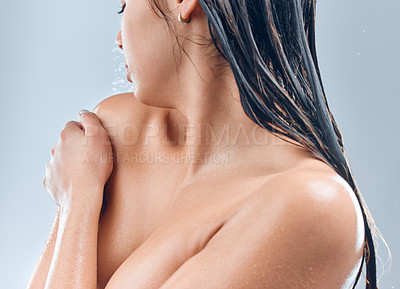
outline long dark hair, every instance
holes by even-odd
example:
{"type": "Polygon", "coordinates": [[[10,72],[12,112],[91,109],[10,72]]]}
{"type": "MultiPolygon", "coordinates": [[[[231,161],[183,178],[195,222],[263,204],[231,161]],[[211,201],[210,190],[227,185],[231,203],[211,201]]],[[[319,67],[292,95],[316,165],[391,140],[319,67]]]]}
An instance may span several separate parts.
{"type": "MultiPolygon", "coordinates": [[[[366,267],[366,289],[377,289],[375,247],[372,233],[377,231],[372,218],[355,182],[344,148],[342,135],[328,106],[317,60],[315,40],[315,24],[316,0],[198,0],[207,16],[210,35],[214,46],[229,65],[233,72],[240,92],[240,100],[245,113],[257,124],[277,135],[282,135],[294,140],[310,150],[314,156],[328,164],[349,183],[360,205],[364,222],[365,234],[363,258],[353,288],[359,280],[364,262],[366,267]]],[[[154,0],[153,4],[166,20],[170,20],[154,0]]]]}

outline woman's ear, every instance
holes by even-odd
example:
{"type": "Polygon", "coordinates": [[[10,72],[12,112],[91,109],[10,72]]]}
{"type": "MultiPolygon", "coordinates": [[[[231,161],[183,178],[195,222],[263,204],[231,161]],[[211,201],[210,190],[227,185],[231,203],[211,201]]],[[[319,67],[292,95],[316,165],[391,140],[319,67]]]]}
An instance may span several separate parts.
{"type": "Polygon", "coordinates": [[[200,5],[198,1],[199,0],[177,0],[180,5],[181,17],[184,19],[189,19],[191,15],[198,5],[199,7],[200,5]]]}

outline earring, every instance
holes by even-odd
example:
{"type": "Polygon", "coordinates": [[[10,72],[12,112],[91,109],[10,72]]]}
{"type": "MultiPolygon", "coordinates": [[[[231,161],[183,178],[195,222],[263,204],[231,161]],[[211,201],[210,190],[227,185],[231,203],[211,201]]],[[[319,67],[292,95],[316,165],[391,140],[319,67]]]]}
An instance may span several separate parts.
{"type": "Polygon", "coordinates": [[[188,23],[191,21],[191,17],[190,15],[188,20],[182,20],[181,16],[181,12],[179,12],[178,16],[178,20],[182,23],[188,23]]]}

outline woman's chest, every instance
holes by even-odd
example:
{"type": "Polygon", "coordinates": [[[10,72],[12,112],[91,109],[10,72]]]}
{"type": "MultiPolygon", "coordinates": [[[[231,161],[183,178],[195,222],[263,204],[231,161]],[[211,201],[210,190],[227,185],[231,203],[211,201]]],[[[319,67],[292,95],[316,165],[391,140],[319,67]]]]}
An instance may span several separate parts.
{"type": "MultiPolygon", "coordinates": [[[[208,241],[229,218],[241,209],[249,194],[265,182],[265,178],[228,179],[214,178],[205,178],[183,188],[179,188],[176,183],[179,177],[167,173],[172,169],[158,171],[148,177],[143,173],[139,183],[134,176],[139,174],[127,169],[120,169],[113,177],[107,185],[107,207],[99,222],[98,245],[98,288],[103,288],[121,265],[130,258],[129,264],[136,267],[135,272],[139,272],[138,268],[152,264],[158,264],[158,268],[163,268],[164,272],[158,272],[157,276],[161,278],[181,262],[188,259],[205,246],[208,241]],[[158,182],[154,179],[157,175],[158,182]]],[[[155,276],[156,272],[152,272],[151,276],[155,276]]]]}

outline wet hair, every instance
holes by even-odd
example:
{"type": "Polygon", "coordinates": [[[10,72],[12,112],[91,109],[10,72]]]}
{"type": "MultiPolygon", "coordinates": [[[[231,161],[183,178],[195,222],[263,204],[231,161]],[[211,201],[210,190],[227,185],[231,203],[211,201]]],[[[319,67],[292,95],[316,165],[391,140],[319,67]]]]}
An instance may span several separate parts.
{"type": "MultiPolygon", "coordinates": [[[[377,289],[375,246],[374,239],[379,232],[360,193],[352,173],[346,152],[344,148],[342,135],[328,106],[318,64],[315,40],[315,26],[316,0],[198,0],[206,15],[211,39],[216,49],[229,65],[233,73],[240,92],[240,101],[247,116],[260,126],[277,135],[288,137],[311,151],[314,156],[331,166],[352,188],[361,208],[364,223],[365,235],[363,257],[353,288],[355,288],[360,277],[364,262],[366,269],[366,289],[377,289]]],[[[170,19],[155,0],[150,0],[154,12],[160,12],[159,16],[164,18],[171,28],[170,19]]]]}

